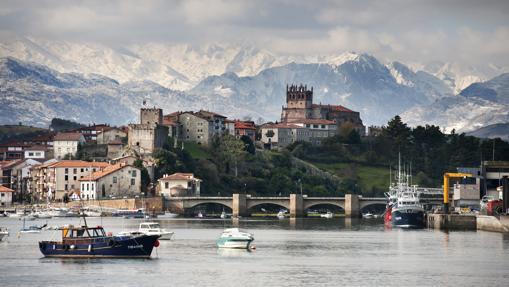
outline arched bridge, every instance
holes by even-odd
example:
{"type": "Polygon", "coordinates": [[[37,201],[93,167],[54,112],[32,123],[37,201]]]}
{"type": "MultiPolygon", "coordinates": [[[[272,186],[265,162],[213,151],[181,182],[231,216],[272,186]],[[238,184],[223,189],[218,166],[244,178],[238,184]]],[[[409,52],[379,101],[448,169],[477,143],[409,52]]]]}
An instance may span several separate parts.
{"type": "Polygon", "coordinates": [[[336,206],[342,208],[345,212],[345,216],[350,217],[359,217],[361,209],[368,206],[378,204],[386,204],[386,198],[366,198],[356,195],[348,194],[344,197],[309,197],[298,194],[292,194],[287,197],[254,197],[244,194],[233,194],[233,197],[170,197],[165,199],[167,206],[172,210],[183,214],[188,210],[198,205],[214,203],[223,205],[232,209],[233,216],[249,216],[249,210],[259,205],[266,204],[272,204],[280,206],[289,210],[291,217],[303,217],[305,210],[317,205],[327,204],[336,206]]]}

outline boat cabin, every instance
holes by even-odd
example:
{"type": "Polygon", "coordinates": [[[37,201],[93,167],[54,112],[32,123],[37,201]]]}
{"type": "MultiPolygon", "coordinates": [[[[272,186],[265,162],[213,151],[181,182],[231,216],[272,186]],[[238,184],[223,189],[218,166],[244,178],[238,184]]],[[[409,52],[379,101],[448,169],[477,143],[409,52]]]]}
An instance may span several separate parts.
{"type": "Polygon", "coordinates": [[[71,225],[72,226],[68,226],[60,228],[61,231],[62,229],[62,239],[65,240],[88,239],[91,238],[101,238],[106,237],[106,234],[102,226],[92,227],[85,226],[75,227],[71,225]]]}

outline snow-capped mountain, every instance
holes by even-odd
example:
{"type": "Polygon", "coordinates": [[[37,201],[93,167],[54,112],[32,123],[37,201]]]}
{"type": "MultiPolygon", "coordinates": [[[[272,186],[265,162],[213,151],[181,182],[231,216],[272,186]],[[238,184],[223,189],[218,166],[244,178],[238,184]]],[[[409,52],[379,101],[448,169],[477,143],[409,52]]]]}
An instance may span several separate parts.
{"type": "Polygon", "coordinates": [[[447,89],[439,84],[439,80],[426,73],[415,74],[401,64],[396,66],[405,73],[399,77],[405,84],[398,83],[388,68],[373,57],[365,54],[355,55],[351,54],[350,58],[338,60],[338,64],[299,64],[293,63],[264,70],[254,77],[239,77],[232,73],[227,73],[220,76],[211,76],[205,79],[189,92],[217,99],[227,98],[248,110],[263,112],[265,119],[278,119],[285,100],[284,94],[287,84],[296,83],[303,83],[314,87],[314,102],[326,104],[340,104],[360,112],[362,118],[366,123],[380,125],[386,123],[388,119],[413,106],[432,103],[436,99],[442,97],[442,92],[447,89]]]}
{"type": "Polygon", "coordinates": [[[483,138],[501,138],[502,140],[509,141],[509,123],[498,123],[500,124],[495,124],[486,126],[477,130],[467,133],[469,135],[478,137],[483,138]]]}
{"type": "Polygon", "coordinates": [[[59,117],[73,120],[84,123],[101,122],[107,122],[113,124],[124,124],[137,121],[138,110],[144,100],[148,102],[148,104],[162,106],[167,109],[182,109],[191,105],[195,101],[201,101],[205,99],[196,99],[183,93],[167,89],[153,82],[128,82],[121,84],[114,80],[100,75],[92,74],[84,75],[73,73],[61,73],[38,64],[28,63],[12,58],[1,58],[0,63],[0,122],[4,124],[21,122],[46,127],[53,117],[59,117]]]}
{"type": "Polygon", "coordinates": [[[39,125],[45,125],[54,117],[63,117],[86,123],[93,122],[108,122],[114,124],[123,124],[134,121],[141,103],[145,100],[151,105],[162,107],[166,113],[178,110],[189,110],[208,109],[233,118],[251,117],[255,119],[261,117],[267,120],[278,120],[285,97],[286,84],[303,83],[314,87],[315,103],[341,104],[361,112],[361,116],[367,124],[383,124],[391,117],[411,107],[431,103],[439,94],[431,84],[428,90],[414,88],[426,85],[416,75],[398,66],[401,70],[405,70],[405,76],[400,77],[406,84],[399,84],[387,67],[371,56],[362,54],[336,64],[292,64],[266,69],[253,77],[240,77],[231,72],[216,76],[208,76],[194,88],[186,92],[180,92],[168,89],[154,82],[148,81],[131,81],[120,83],[113,79],[95,74],[61,73],[41,65],[20,61],[14,58],[3,58],[0,63],[0,100],[2,115],[1,122],[6,123],[35,121],[39,125]]]}
{"type": "Polygon", "coordinates": [[[485,81],[498,75],[509,72],[509,67],[501,67],[488,63],[484,65],[475,67],[456,63],[433,62],[418,68],[420,70],[428,72],[441,80],[449,86],[453,90],[454,94],[457,94],[473,83],[485,81]]]}
{"type": "MultiPolygon", "coordinates": [[[[339,65],[356,59],[360,54],[350,52],[327,55],[311,55],[305,56],[279,55],[247,44],[235,45],[226,43],[201,45],[150,43],[117,47],[112,47],[97,43],[62,41],[52,41],[38,38],[19,37],[0,39],[0,57],[11,57],[44,65],[62,73],[90,73],[99,74],[114,79],[119,82],[150,80],[170,89],[183,91],[191,89],[207,77],[232,72],[240,76],[254,76],[266,69],[285,65],[293,62],[303,64],[321,63],[335,65],[339,65]]],[[[455,95],[472,83],[488,79],[505,72],[509,72],[509,67],[501,67],[491,64],[476,68],[453,63],[432,63],[427,65],[421,64],[408,65],[412,73],[426,72],[441,80],[455,95]]],[[[388,68],[394,72],[394,63],[389,63],[388,68]]]]}
{"type": "Polygon", "coordinates": [[[403,120],[414,126],[424,123],[428,123],[446,127],[449,132],[453,129],[462,132],[466,132],[475,130],[491,124],[509,122],[509,74],[503,74],[485,82],[472,84],[460,92],[459,96],[444,97],[429,105],[417,106],[409,110],[402,114],[403,120]]]}
{"type": "Polygon", "coordinates": [[[289,58],[277,58],[267,51],[261,50],[248,45],[240,46],[211,44],[200,47],[193,47],[189,45],[172,45],[152,43],[115,48],[95,43],[82,43],[63,41],[51,41],[26,37],[0,43],[0,57],[11,57],[44,65],[62,73],[91,73],[100,74],[114,79],[121,83],[129,81],[138,81],[147,80],[155,82],[165,87],[176,90],[187,90],[192,88],[201,80],[210,75],[219,75],[229,71],[242,76],[254,75],[264,69],[288,63],[289,58]]]}

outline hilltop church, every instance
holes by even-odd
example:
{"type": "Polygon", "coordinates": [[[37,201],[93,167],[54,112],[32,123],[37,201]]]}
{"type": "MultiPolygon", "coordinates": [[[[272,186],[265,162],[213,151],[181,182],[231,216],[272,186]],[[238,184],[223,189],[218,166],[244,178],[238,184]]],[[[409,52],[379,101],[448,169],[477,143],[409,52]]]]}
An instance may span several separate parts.
{"type": "Polygon", "coordinates": [[[281,121],[283,123],[294,123],[312,120],[323,120],[334,121],[338,129],[347,122],[352,124],[354,128],[358,131],[360,135],[365,135],[365,127],[362,122],[359,112],[353,111],[341,105],[331,105],[313,104],[313,86],[309,91],[306,85],[294,85],[288,86],[287,84],[286,95],[286,107],[282,106],[281,121]]]}

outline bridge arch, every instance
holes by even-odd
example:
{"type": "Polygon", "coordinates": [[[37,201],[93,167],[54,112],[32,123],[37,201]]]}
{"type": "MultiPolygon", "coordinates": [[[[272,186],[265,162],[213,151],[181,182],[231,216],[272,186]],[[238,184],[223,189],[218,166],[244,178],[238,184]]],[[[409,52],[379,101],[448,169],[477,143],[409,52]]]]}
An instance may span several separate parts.
{"type": "Polygon", "coordinates": [[[305,210],[307,210],[313,207],[318,206],[326,205],[338,207],[343,210],[345,209],[344,205],[344,201],[340,202],[339,201],[321,200],[312,200],[308,201],[304,201],[303,208],[305,210]]]}
{"type": "Polygon", "coordinates": [[[232,209],[232,204],[230,199],[230,201],[218,200],[205,200],[203,201],[195,201],[187,203],[185,206],[186,209],[192,209],[200,205],[210,204],[214,204],[219,205],[232,209]]]}
{"type": "Polygon", "coordinates": [[[249,211],[253,211],[256,207],[260,207],[266,205],[270,205],[277,206],[283,209],[289,209],[289,204],[287,199],[286,202],[285,202],[278,200],[276,201],[272,200],[269,200],[265,201],[261,201],[249,202],[248,200],[246,208],[249,211]]]}

